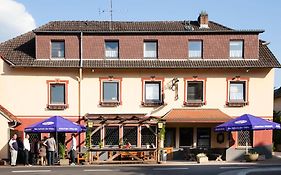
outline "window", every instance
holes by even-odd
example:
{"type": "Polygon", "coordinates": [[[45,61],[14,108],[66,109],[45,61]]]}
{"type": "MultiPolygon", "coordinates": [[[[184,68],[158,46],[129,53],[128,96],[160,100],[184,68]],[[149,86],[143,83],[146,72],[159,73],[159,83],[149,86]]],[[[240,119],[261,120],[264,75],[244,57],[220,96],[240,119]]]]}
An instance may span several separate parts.
{"type": "Polygon", "coordinates": [[[119,127],[117,126],[111,126],[109,127],[105,127],[105,145],[110,146],[117,145],[115,146],[119,145],[119,127]]]}
{"type": "Polygon", "coordinates": [[[47,108],[50,109],[54,109],[59,110],[64,109],[68,107],[68,98],[67,94],[68,90],[68,81],[66,80],[47,80],[48,95],[47,108]]]}
{"type": "Polygon", "coordinates": [[[188,50],[189,58],[202,58],[202,41],[189,41],[188,45],[188,49],[190,50],[188,50]]]}
{"type": "Polygon", "coordinates": [[[141,129],[141,144],[142,146],[149,145],[153,144],[156,145],[156,128],[155,126],[151,126],[147,127],[146,126],[142,126],[141,129]]]}
{"type": "Polygon", "coordinates": [[[206,148],[210,148],[211,144],[210,146],[211,140],[211,129],[209,128],[197,128],[197,146],[200,147],[206,148]]]}
{"type": "Polygon", "coordinates": [[[167,147],[175,147],[176,145],[176,128],[166,128],[165,133],[165,139],[164,146],[167,147]]]}
{"type": "Polygon", "coordinates": [[[105,102],[119,102],[119,82],[111,81],[107,82],[103,82],[103,99],[101,99],[105,102]]]}
{"type": "Polygon", "coordinates": [[[119,42],[117,41],[106,41],[105,44],[105,57],[108,58],[118,58],[119,56],[119,42]]]}
{"type": "Polygon", "coordinates": [[[244,102],[246,101],[246,97],[245,93],[246,95],[245,81],[234,81],[232,82],[231,80],[229,87],[229,102],[244,102]]]}
{"type": "MultiPolygon", "coordinates": [[[[98,146],[101,140],[101,130],[97,130],[91,137],[91,145],[94,146],[98,146]]],[[[97,129],[99,127],[91,127],[93,128],[88,128],[91,132],[91,133],[97,129]]]]}
{"type": "Polygon", "coordinates": [[[157,42],[153,41],[148,41],[150,42],[144,42],[144,57],[147,58],[157,58],[157,42]]]}
{"type": "Polygon", "coordinates": [[[203,81],[188,81],[187,84],[187,102],[203,102],[203,81]]]}
{"type": "Polygon", "coordinates": [[[65,84],[51,84],[50,87],[50,104],[58,105],[65,104],[66,100],[65,102],[65,84]]]}
{"type": "Polygon", "coordinates": [[[243,58],[243,41],[230,41],[230,58],[243,58]]]}
{"type": "Polygon", "coordinates": [[[133,146],[137,146],[137,127],[131,126],[133,127],[125,126],[123,128],[123,143],[125,146],[128,142],[133,146]]]}
{"type": "Polygon", "coordinates": [[[65,56],[65,42],[63,41],[52,41],[51,44],[51,57],[54,58],[64,58],[65,56]]]}
{"type": "Polygon", "coordinates": [[[238,146],[245,146],[249,145],[247,146],[252,146],[253,144],[253,131],[238,131],[238,146]]]}
{"type": "Polygon", "coordinates": [[[145,84],[145,99],[144,97],[145,103],[161,103],[161,83],[160,81],[154,82],[155,81],[150,82],[146,81],[145,84]]]}
{"type": "Polygon", "coordinates": [[[179,142],[180,146],[193,146],[193,128],[180,128],[180,140],[179,142]]]}

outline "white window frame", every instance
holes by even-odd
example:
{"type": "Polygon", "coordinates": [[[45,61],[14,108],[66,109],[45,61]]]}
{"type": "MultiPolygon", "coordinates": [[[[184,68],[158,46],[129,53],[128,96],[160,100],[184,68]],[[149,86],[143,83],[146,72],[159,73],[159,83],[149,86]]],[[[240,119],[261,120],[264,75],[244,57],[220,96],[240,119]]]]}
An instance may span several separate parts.
{"type": "Polygon", "coordinates": [[[244,41],[242,40],[231,40],[229,43],[229,57],[232,59],[243,59],[244,57],[244,41]],[[237,51],[231,50],[231,44],[232,44],[235,43],[242,43],[242,50],[237,51]]]}
{"type": "Polygon", "coordinates": [[[66,49],[65,45],[65,41],[63,40],[51,40],[50,45],[50,58],[53,59],[57,60],[61,59],[65,59],[66,55],[64,54],[66,54],[65,49],[66,49]],[[63,53],[63,57],[53,57],[53,43],[63,43],[64,44],[63,53]]]}
{"type": "Polygon", "coordinates": [[[143,55],[145,59],[157,59],[158,57],[158,42],[156,41],[145,41],[143,42],[143,46],[144,50],[143,51],[144,55],[143,55]],[[146,48],[146,44],[148,43],[155,43],[156,47],[155,46],[155,51],[147,51],[146,48]]]}
{"type": "Polygon", "coordinates": [[[201,40],[189,40],[188,43],[188,58],[191,59],[202,59],[203,57],[203,41],[201,40]],[[190,43],[194,43],[197,42],[201,44],[201,50],[199,51],[191,51],[190,48],[190,43]]]}
{"type": "Polygon", "coordinates": [[[105,52],[105,58],[108,59],[119,59],[119,41],[114,40],[110,41],[111,40],[106,40],[104,44],[105,52]],[[117,43],[117,51],[113,50],[107,50],[107,43],[117,43]]]}

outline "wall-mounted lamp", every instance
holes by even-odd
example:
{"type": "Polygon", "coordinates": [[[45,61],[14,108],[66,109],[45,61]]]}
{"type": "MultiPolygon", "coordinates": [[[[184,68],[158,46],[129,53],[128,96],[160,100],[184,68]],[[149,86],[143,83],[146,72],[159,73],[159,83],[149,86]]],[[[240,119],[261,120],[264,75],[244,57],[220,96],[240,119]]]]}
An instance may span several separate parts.
{"type": "Polygon", "coordinates": [[[92,122],[94,121],[87,121],[87,127],[92,128],[94,123],[92,122]]]}

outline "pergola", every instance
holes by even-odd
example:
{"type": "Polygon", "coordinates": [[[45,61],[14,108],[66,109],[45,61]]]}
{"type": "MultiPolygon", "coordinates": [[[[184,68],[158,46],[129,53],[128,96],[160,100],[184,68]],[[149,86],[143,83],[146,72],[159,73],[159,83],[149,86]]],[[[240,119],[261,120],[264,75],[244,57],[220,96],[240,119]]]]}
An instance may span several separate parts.
{"type": "Polygon", "coordinates": [[[91,132],[92,142],[91,142],[94,147],[97,145],[101,144],[107,147],[111,147],[120,145],[120,143],[125,144],[131,141],[132,146],[137,147],[142,147],[148,144],[150,145],[153,144],[157,147],[157,123],[164,121],[161,118],[152,116],[145,116],[145,114],[87,114],[85,117],[87,123],[92,123],[92,128],[91,132]],[[112,144],[108,143],[112,142],[112,144]]]}

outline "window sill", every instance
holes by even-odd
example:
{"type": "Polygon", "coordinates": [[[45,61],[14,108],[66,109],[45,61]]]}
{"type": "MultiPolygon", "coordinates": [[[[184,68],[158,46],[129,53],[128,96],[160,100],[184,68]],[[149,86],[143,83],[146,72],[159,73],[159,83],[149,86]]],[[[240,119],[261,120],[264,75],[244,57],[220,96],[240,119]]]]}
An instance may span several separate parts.
{"type": "Polygon", "coordinates": [[[201,57],[188,57],[189,60],[203,60],[203,58],[201,57]]]}
{"type": "Polygon", "coordinates": [[[47,108],[50,110],[64,110],[69,107],[68,106],[67,104],[57,105],[53,104],[49,104],[48,106],[47,104],[47,108]]]}
{"type": "Polygon", "coordinates": [[[225,104],[229,107],[243,107],[249,104],[247,103],[249,102],[243,101],[230,101],[225,104]]]}
{"type": "Polygon", "coordinates": [[[200,101],[186,101],[188,102],[184,102],[183,105],[189,107],[200,107],[206,104],[204,103],[206,102],[200,101]]]}
{"type": "Polygon", "coordinates": [[[141,105],[145,107],[155,107],[159,106],[164,105],[164,102],[142,102],[141,105]]]}
{"type": "Polygon", "coordinates": [[[54,60],[65,60],[65,57],[52,57],[49,59],[54,60]]]}
{"type": "Polygon", "coordinates": [[[100,102],[100,106],[107,107],[116,107],[120,105],[120,102],[100,102]]]}

